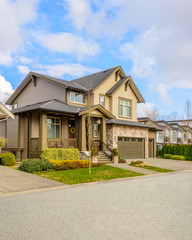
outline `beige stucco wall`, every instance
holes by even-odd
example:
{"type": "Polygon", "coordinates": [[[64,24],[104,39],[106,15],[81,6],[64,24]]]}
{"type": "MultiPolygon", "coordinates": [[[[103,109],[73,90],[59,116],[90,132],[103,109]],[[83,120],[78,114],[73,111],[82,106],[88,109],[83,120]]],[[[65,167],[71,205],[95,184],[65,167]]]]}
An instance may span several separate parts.
{"type": "Polygon", "coordinates": [[[105,95],[105,103],[105,108],[111,112],[117,119],[120,119],[130,121],[137,121],[137,99],[130,86],[127,87],[127,91],[125,91],[125,83],[124,83],[116,90],[112,96],[106,96],[106,92],[112,88],[120,79],[120,77],[119,76],[117,81],[115,81],[115,73],[114,73],[104,81],[94,92],[94,105],[96,105],[100,103],[100,94],[105,95]],[[125,118],[119,117],[119,97],[123,98],[130,99],[132,103],[132,117],[130,118],[125,118]]]}
{"type": "Polygon", "coordinates": [[[112,100],[113,102],[112,112],[118,120],[119,119],[130,121],[137,121],[137,99],[135,95],[129,86],[127,87],[127,91],[125,91],[125,84],[122,84],[113,95],[112,98],[114,99],[112,100]],[[127,118],[121,117],[119,115],[119,98],[123,98],[131,100],[132,108],[131,107],[132,111],[131,118],[127,118]]]}
{"type": "Polygon", "coordinates": [[[148,158],[148,129],[144,128],[132,127],[128,126],[114,125],[107,125],[107,138],[106,136],[107,141],[107,145],[111,148],[118,148],[118,136],[127,137],[141,138],[145,138],[145,158],[148,158]]]}
{"type": "Polygon", "coordinates": [[[65,102],[65,88],[62,87],[54,84],[45,80],[37,78],[36,81],[36,87],[31,80],[29,83],[25,88],[14,101],[13,104],[16,103],[18,103],[18,108],[37,103],[49,100],[55,99],[65,102]]]}

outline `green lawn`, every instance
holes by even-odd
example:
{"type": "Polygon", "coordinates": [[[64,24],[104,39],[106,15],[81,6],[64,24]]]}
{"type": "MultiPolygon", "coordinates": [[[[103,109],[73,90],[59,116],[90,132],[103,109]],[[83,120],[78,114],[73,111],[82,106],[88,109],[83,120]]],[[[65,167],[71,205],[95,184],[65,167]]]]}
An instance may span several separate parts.
{"type": "Polygon", "coordinates": [[[149,167],[143,167],[143,168],[151,170],[160,172],[164,173],[169,172],[175,172],[173,170],[161,168],[152,166],[147,166],[149,167]]]}
{"type": "Polygon", "coordinates": [[[73,184],[83,183],[100,181],[113,179],[131,177],[144,175],[142,174],[126,170],[113,167],[109,166],[105,166],[101,167],[93,167],[91,170],[92,174],[90,176],[88,173],[88,168],[74,169],[72,170],[54,171],[36,173],[34,173],[40,176],[44,177],[61,182],[72,185],[73,184]]]}

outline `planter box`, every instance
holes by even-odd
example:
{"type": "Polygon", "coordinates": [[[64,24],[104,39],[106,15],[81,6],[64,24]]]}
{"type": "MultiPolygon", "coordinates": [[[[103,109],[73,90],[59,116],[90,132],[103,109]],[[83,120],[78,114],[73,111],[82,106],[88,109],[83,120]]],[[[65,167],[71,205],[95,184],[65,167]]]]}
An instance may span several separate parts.
{"type": "Polygon", "coordinates": [[[98,163],[99,157],[97,156],[93,156],[92,159],[93,164],[94,163],[98,163]]]}
{"type": "Polygon", "coordinates": [[[118,164],[118,158],[120,157],[116,156],[112,156],[114,157],[112,159],[114,164],[118,164]]]}

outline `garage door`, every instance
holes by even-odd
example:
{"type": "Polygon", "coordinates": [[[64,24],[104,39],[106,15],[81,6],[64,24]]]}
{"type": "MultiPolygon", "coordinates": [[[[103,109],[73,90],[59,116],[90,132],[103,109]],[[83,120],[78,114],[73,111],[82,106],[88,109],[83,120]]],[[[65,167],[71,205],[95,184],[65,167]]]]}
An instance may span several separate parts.
{"type": "Polygon", "coordinates": [[[127,159],[133,159],[144,158],[144,139],[142,138],[136,138],[122,137],[118,137],[118,150],[121,155],[122,158],[127,159]]]}
{"type": "Polygon", "coordinates": [[[154,156],[154,139],[149,139],[149,144],[148,142],[149,146],[148,144],[149,148],[149,158],[153,158],[154,156]]]}

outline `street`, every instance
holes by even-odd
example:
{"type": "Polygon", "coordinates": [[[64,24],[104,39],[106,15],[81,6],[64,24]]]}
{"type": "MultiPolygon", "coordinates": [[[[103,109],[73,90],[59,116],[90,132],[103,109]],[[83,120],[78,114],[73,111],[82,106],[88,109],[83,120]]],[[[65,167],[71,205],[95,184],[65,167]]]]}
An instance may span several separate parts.
{"type": "Polygon", "coordinates": [[[11,196],[7,195],[0,198],[0,240],[37,240],[84,239],[106,239],[153,240],[192,240],[192,230],[191,226],[192,218],[192,171],[186,172],[144,177],[140,178],[124,179],[106,182],[95,183],[76,186],[71,186],[58,189],[18,194],[11,196]]]}

